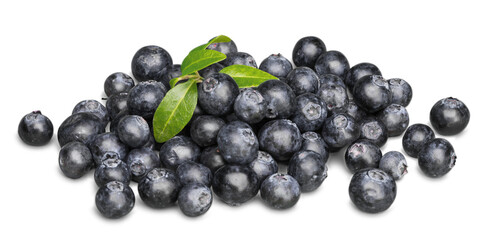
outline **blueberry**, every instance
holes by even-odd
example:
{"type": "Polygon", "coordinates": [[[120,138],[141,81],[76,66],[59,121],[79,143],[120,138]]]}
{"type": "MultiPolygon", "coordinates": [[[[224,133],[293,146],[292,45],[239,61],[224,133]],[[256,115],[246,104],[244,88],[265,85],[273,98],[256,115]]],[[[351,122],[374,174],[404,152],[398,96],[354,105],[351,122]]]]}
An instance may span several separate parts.
{"type": "Polygon", "coordinates": [[[445,139],[441,138],[436,138],[431,140],[424,145],[418,155],[418,163],[420,168],[427,176],[432,177],[440,177],[448,173],[454,166],[456,162],[457,157],[454,150],[453,146],[445,139]]]}
{"type": "Polygon", "coordinates": [[[374,113],[379,111],[383,109],[389,105],[391,101],[392,94],[390,90],[388,82],[380,75],[366,75],[358,80],[355,84],[352,92],[353,94],[354,100],[358,106],[359,106],[364,110],[370,113],[374,113]]]}
{"type": "Polygon", "coordinates": [[[95,136],[88,144],[88,146],[93,156],[94,161],[98,166],[103,161],[106,153],[114,153],[118,159],[125,159],[129,150],[127,146],[119,140],[118,136],[114,133],[102,133],[95,136]]]}
{"type": "Polygon", "coordinates": [[[300,39],[296,44],[293,49],[292,58],[294,63],[297,67],[301,66],[305,66],[310,68],[314,68],[316,62],[319,56],[325,52],[326,52],[326,47],[322,40],[316,37],[312,36],[308,36],[300,39]]]}
{"type": "Polygon", "coordinates": [[[341,78],[335,75],[331,74],[328,74],[320,76],[320,87],[317,94],[326,104],[327,109],[331,112],[331,114],[344,111],[349,103],[349,98],[347,93],[347,89],[341,78]]]}
{"type": "Polygon", "coordinates": [[[409,124],[409,115],[405,107],[397,104],[391,104],[384,109],[379,112],[378,117],[385,125],[388,131],[388,135],[392,137],[401,135],[407,128],[409,124]]]}
{"type": "Polygon", "coordinates": [[[45,116],[39,111],[33,111],[33,112],[26,114],[21,120],[18,126],[18,134],[22,141],[28,145],[37,146],[41,146],[47,144],[50,140],[53,135],[53,126],[49,118],[45,116]]]}
{"type": "Polygon", "coordinates": [[[350,68],[344,81],[348,88],[352,91],[356,82],[361,78],[368,75],[382,75],[378,67],[373,64],[364,62],[365,63],[361,63],[357,64],[350,68]]]}
{"type": "Polygon", "coordinates": [[[219,151],[218,146],[212,146],[204,149],[201,154],[199,162],[210,169],[212,173],[215,173],[218,169],[226,164],[226,163],[221,154],[220,153],[220,149],[219,151]]]}
{"type": "Polygon", "coordinates": [[[432,108],[430,112],[430,121],[433,127],[439,134],[444,135],[454,135],[460,132],[465,129],[469,122],[470,118],[470,112],[466,105],[460,100],[455,98],[450,97],[439,100],[432,108]]]}
{"type": "Polygon", "coordinates": [[[105,126],[101,122],[99,118],[92,114],[86,113],[77,113],[66,118],[59,127],[57,135],[59,143],[61,147],[70,142],[74,141],[78,141],[87,144],[92,137],[105,131],[105,126]]]}
{"type": "MultiPolygon", "coordinates": [[[[179,64],[172,64],[174,65],[169,65],[164,69],[165,73],[161,79],[160,78],[160,83],[162,83],[165,87],[169,89],[171,88],[170,84],[170,80],[176,78],[180,77],[182,74],[181,69],[181,65],[179,64]]],[[[181,82],[180,80],[179,83],[181,82]]]]}
{"type": "Polygon", "coordinates": [[[383,146],[387,142],[388,138],[388,132],[387,128],[383,122],[381,120],[374,117],[368,117],[364,119],[363,119],[360,124],[360,136],[359,138],[368,140],[380,147],[383,146]]]}
{"type": "Polygon", "coordinates": [[[260,129],[259,133],[260,149],[267,152],[271,155],[278,161],[285,161],[289,160],[294,153],[298,151],[301,147],[302,141],[301,134],[296,124],[289,120],[283,119],[278,120],[273,120],[267,123],[260,129]]]}
{"type": "Polygon", "coordinates": [[[162,146],[160,150],[159,156],[163,166],[169,169],[174,170],[181,164],[187,161],[198,162],[201,152],[199,146],[192,141],[190,137],[180,135],[172,138],[165,142],[162,146]]]}
{"type": "Polygon", "coordinates": [[[268,176],[278,172],[278,165],[272,156],[266,152],[262,151],[258,151],[258,155],[256,159],[249,164],[249,167],[257,174],[260,185],[268,176]]]}
{"type": "Polygon", "coordinates": [[[258,140],[256,136],[250,126],[246,123],[239,121],[235,121],[229,123],[222,127],[218,133],[217,138],[218,147],[223,158],[227,163],[236,164],[247,164],[254,160],[258,154],[259,144],[258,140]]]}
{"type": "Polygon", "coordinates": [[[268,103],[267,108],[267,118],[288,118],[294,113],[295,109],[295,100],[296,96],[290,87],[285,83],[279,80],[269,80],[260,84],[257,89],[265,99],[268,103]]]}
{"type": "Polygon", "coordinates": [[[182,186],[194,183],[198,183],[203,184],[209,187],[211,186],[211,182],[213,177],[213,175],[209,168],[201,164],[193,162],[185,162],[180,164],[176,170],[177,177],[182,186]]]}
{"type": "Polygon", "coordinates": [[[422,124],[416,124],[409,126],[407,130],[406,130],[402,139],[402,145],[404,150],[408,155],[412,157],[417,158],[419,153],[421,149],[426,143],[435,138],[435,135],[433,131],[429,126],[422,124]]]}
{"type": "Polygon", "coordinates": [[[404,80],[399,78],[393,78],[388,80],[390,89],[392,96],[391,103],[395,103],[401,105],[405,107],[408,106],[412,98],[413,93],[412,90],[411,86],[404,80]]]}
{"type": "Polygon", "coordinates": [[[136,52],[132,60],[131,65],[132,73],[137,81],[142,82],[142,81],[153,80],[159,81],[163,79],[166,72],[166,67],[173,64],[172,58],[168,52],[164,49],[158,46],[151,45],[143,47],[136,52]]]}
{"type": "Polygon", "coordinates": [[[104,83],[104,91],[106,95],[110,97],[111,96],[120,93],[127,92],[135,86],[134,80],[128,75],[124,73],[120,72],[116,72],[107,77],[104,83]]]}
{"type": "Polygon", "coordinates": [[[355,173],[352,178],[349,187],[349,193],[351,200],[359,210],[370,213],[376,213],[384,211],[390,207],[394,201],[397,193],[397,187],[393,178],[381,169],[364,169],[355,173]]]}
{"type": "Polygon", "coordinates": [[[393,180],[398,180],[404,176],[407,172],[407,162],[403,154],[397,151],[392,151],[385,153],[382,157],[379,164],[379,168],[387,173],[395,179],[393,180]]]}
{"type": "Polygon", "coordinates": [[[296,179],[291,176],[287,174],[275,173],[266,178],[261,185],[260,192],[261,197],[267,205],[273,208],[278,209],[286,209],[294,206],[298,201],[300,197],[301,192],[299,184],[296,179]]]}
{"type": "Polygon", "coordinates": [[[264,71],[278,78],[283,78],[287,77],[287,76],[292,69],[292,65],[290,61],[279,53],[280,54],[273,54],[268,57],[262,61],[259,68],[264,71]]]}
{"type": "Polygon", "coordinates": [[[325,142],[321,136],[321,135],[315,132],[305,132],[302,136],[302,144],[300,149],[301,151],[306,150],[313,151],[320,154],[322,157],[322,161],[327,162],[328,161],[329,153],[328,145],[325,142]]]}
{"type": "Polygon", "coordinates": [[[315,63],[315,68],[316,72],[320,75],[329,74],[333,74],[338,76],[343,79],[345,78],[350,67],[349,63],[347,59],[341,52],[337,51],[328,51],[321,54],[318,58],[315,63]]]}
{"type": "Polygon", "coordinates": [[[140,116],[136,115],[127,115],[120,120],[118,126],[117,131],[119,139],[124,143],[131,148],[139,148],[145,145],[148,141],[151,133],[148,124],[145,119],[140,116]]]}
{"type": "Polygon", "coordinates": [[[232,206],[237,206],[251,199],[256,196],[259,189],[258,179],[256,173],[250,168],[246,166],[236,165],[225,165],[215,172],[212,184],[213,192],[224,202],[232,206]]]}
{"type": "Polygon", "coordinates": [[[81,113],[83,112],[92,114],[98,117],[101,121],[104,126],[106,126],[110,119],[110,117],[107,110],[105,106],[96,100],[84,100],[80,102],[79,102],[74,108],[72,112],[73,115],[77,113],[81,113]]]}
{"type": "Polygon", "coordinates": [[[94,162],[90,151],[87,146],[80,142],[70,142],[62,147],[59,153],[59,166],[64,175],[70,178],[75,179],[79,178],[83,176],[93,168],[94,162]]]}
{"type": "Polygon", "coordinates": [[[163,208],[171,206],[177,201],[178,196],[181,186],[179,181],[175,173],[171,170],[164,168],[155,168],[148,173],[145,178],[140,181],[138,185],[138,192],[140,196],[144,203],[153,208],[163,208]]]}
{"type": "Polygon", "coordinates": [[[110,158],[105,160],[96,168],[94,173],[94,177],[96,184],[100,187],[112,181],[117,181],[127,185],[129,185],[131,178],[131,172],[127,164],[119,159],[114,158],[110,158]]]}
{"type": "Polygon", "coordinates": [[[324,122],[327,117],[327,110],[325,102],[316,95],[311,93],[306,93],[296,97],[296,110],[291,119],[298,127],[301,132],[314,131],[319,130],[322,126],[324,122]]]}
{"type": "Polygon", "coordinates": [[[320,85],[320,81],[318,76],[311,68],[302,66],[304,67],[297,67],[292,70],[287,76],[285,81],[293,90],[296,96],[306,93],[316,93],[318,90],[320,85]]]}
{"type": "Polygon", "coordinates": [[[345,112],[346,113],[355,119],[355,120],[359,122],[366,118],[367,114],[367,113],[358,106],[353,100],[349,100],[349,101],[345,109],[344,108],[345,112]]]}
{"type": "Polygon", "coordinates": [[[114,94],[109,97],[108,98],[106,102],[106,108],[108,112],[110,119],[113,121],[121,111],[126,110],[127,110],[127,106],[128,94],[127,92],[121,92],[123,93],[118,93],[114,94]]]}
{"type": "Polygon", "coordinates": [[[118,113],[112,120],[110,123],[110,131],[113,132],[117,132],[118,126],[118,124],[122,118],[128,115],[129,115],[129,113],[128,109],[124,109],[118,113]]]}
{"type": "Polygon", "coordinates": [[[218,51],[226,55],[232,53],[234,53],[238,51],[235,42],[231,40],[227,42],[213,43],[208,46],[207,49],[214,50],[218,51]]]}
{"type": "Polygon", "coordinates": [[[220,129],[225,125],[225,121],[220,118],[209,115],[203,115],[198,117],[192,122],[190,130],[190,134],[193,141],[199,145],[200,147],[204,147],[209,146],[216,144],[217,136],[220,129]]]}
{"type": "Polygon", "coordinates": [[[266,116],[267,112],[267,102],[264,98],[259,91],[249,88],[241,92],[237,97],[234,104],[234,110],[235,116],[240,120],[252,124],[260,122],[266,116]]]}
{"type": "Polygon", "coordinates": [[[206,78],[210,76],[215,73],[218,73],[225,67],[219,63],[216,63],[209,66],[198,71],[199,75],[204,78],[206,78]]]}
{"type": "Polygon", "coordinates": [[[226,53],[227,57],[222,63],[222,65],[226,66],[237,65],[244,65],[252,67],[257,68],[257,64],[255,60],[250,54],[243,52],[234,52],[232,53],[227,54],[226,53]]]}
{"type": "Polygon", "coordinates": [[[202,184],[194,183],[193,184],[189,184],[182,187],[179,193],[178,198],[178,204],[181,211],[187,216],[192,217],[196,217],[201,215],[207,212],[211,206],[213,199],[213,195],[209,187],[202,184]]]}
{"type": "Polygon", "coordinates": [[[232,112],[234,103],[236,98],[239,93],[239,88],[236,82],[229,75],[222,73],[215,73],[204,79],[203,82],[198,85],[198,102],[202,110],[207,113],[211,115],[217,116],[224,115],[228,113],[232,112]]]}
{"type": "Polygon", "coordinates": [[[335,152],[339,150],[359,137],[359,127],[353,118],[348,115],[344,113],[340,113],[331,116],[327,118],[323,126],[322,132],[322,136],[326,143],[328,144],[330,152],[335,152]]]}
{"type": "Polygon", "coordinates": [[[117,181],[112,181],[101,187],[99,189],[96,194],[95,200],[96,206],[99,211],[104,217],[111,218],[118,218],[122,217],[126,215],[133,209],[135,202],[135,197],[133,192],[131,188],[127,185],[117,181]]]}
{"type": "Polygon", "coordinates": [[[359,139],[349,145],[345,153],[345,162],[347,167],[350,171],[354,173],[362,169],[369,168],[379,168],[380,159],[382,158],[382,153],[379,147],[375,144],[367,140],[363,139],[359,139]]]}
{"type": "Polygon", "coordinates": [[[308,192],[316,190],[323,182],[327,176],[327,168],[323,159],[321,155],[315,152],[311,151],[299,151],[293,155],[289,162],[288,169],[288,174],[292,176],[296,179],[300,186],[301,192],[308,192]]]}
{"type": "Polygon", "coordinates": [[[150,80],[138,83],[129,93],[128,98],[127,106],[130,114],[135,115],[141,116],[147,120],[152,120],[155,111],[158,107],[165,95],[167,91],[164,85],[158,82],[150,80]]]}
{"type": "Polygon", "coordinates": [[[146,175],[150,171],[155,168],[160,168],[162,165],[158,156],[152,149],[146,148],[142,148],[138,149],[134,149],[129,152],[126,157],[125,161],[129,168],[131,173],[132,180],[138,182],[142,180],[146,175]]]}

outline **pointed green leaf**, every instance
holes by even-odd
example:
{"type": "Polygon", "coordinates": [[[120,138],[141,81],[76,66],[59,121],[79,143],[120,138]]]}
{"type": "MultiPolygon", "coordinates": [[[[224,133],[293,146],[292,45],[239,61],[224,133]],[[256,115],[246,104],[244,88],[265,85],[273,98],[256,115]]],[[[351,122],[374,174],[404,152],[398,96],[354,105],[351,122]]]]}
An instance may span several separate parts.
{"type": "Polygon", "coordinates": [[[202,69],[208,66],[221,61],[225,59],[226,55],[220,52],[214,50],[202,49],[198,47],[190,52],[183,61],[181,66],[182,76],[187,75],[193,73],[202,69]]]}
{"type": "Polygon", "coordinates": [[[278,78],[266,72],[253,67],[242,65],[232,65],[222,69],[219,73],[224,73],[231,76],[236,82],[240,88],[252,87],[256,87],[263,82],[269,80],[277,80],[278,78]]]}
{"type": "Polygon", "coordinates": [[[160,143],[164,142],[175,136],[177,134],[185,127],[190,120],[196,107],[198,95],[197,92],[197,84],[195,79],[189,79],[186,83],[180,84],[174,88],[171,89],[166,95],[155,112],[153,120],[153,128],[155,140],[160,143]]]}

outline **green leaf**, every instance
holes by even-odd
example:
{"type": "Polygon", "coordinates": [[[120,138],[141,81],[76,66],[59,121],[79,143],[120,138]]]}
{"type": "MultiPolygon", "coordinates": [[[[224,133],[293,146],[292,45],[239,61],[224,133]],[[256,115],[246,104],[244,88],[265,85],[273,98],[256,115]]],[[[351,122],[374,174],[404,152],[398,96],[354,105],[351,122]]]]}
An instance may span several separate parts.
{"type": "Polygon", "coordinates": [[[267,80],[277,80],[278,78],[266,72],[253,67],[242,65],[232,65],[222,69],[219,73],[224,73],[231,76],[236,82],[240,88],[255,87],[267,80]]]}
{"type": "Polygon", "coordinates": [[[155,140],[160,143],[164,142],[175,136],[177,134],[185,127],[190,120],[196,107],[198,95],[197,92],[197,79],[189,79],[186,83],[180,84],[170,90],[166,95],[155,112],[153,120],[153,128],[155,140]]]}
{"type": "Polygon", "coordinates": [[[231,40],[230,38],[224,35],[220,35],[212,39],[206,44],[205,49],[211,44],[213,43],[230,42],[231,40]]]}
{"type": "Polygon", "coordinates": [[[225,59],[226,55],[220,52],[214,50],[202,49],[198,47],[189,53],[183,61],[181,66],[182,76],[190,74],[200,70],[208,66],[221,61],[225,59]]]}

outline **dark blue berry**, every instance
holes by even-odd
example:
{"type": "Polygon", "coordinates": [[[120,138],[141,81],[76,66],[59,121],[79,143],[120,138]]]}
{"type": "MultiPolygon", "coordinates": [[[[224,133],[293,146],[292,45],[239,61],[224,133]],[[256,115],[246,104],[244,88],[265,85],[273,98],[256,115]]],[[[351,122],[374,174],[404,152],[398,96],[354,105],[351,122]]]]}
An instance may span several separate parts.
{"type": "Polygon", "coordinates": [[[375,144],[367,140],[363,139],[359,139],[349,145],[345,153],[345,162],[347,167],[350,171],[354,173],[362,169],[369,168],[379,168],[379,163],[382,157],[382,153],[379,147],[375,144]]]}
{"type": "Polygon", "coordinates": [[[333,74],[338,76],[344,80],[350,67],[349,63],[347,59],[341,52],[337,51],[328,51],[321,54],[318,58],[315,63],[315,68],[316,72],[320,75],[329,74],[333,74]]]}
{"type": "Polygon", "coordinates": [[[326,107],[331,114],[338,112],[343,112],[346,108],[349,102],[349,98],[347,93],[347,89],[341,78],[335,75],[331,74],[328,74],[320,76],[320,87],[317,93],[318,96],[326,103],[326,107]]]}
{"type": "Polygon", "coordinates": [[[292,176],[296,179],[300,186],[302,192],[308,192],[316,190],[323,182],[327,176],[327,168],[323,159],[321,155],[315,152],[311,151],[300,151],[293,155],[289,162],[288,169],[288,174],[292,176]]]}
{"type": "Polygon", "coordinates": [[[204,78],[206,78],[210,76],[215,73],[218,73],[225,67],[219,63],[216,63],[209,66],[198,71],[199,75],[204,78]]]}
{"type": "Polygon", "coordinates": [[[53,135],[53,126],[49,118],[45,116],[39,111],[33,111],[22,118],[18,126],[18,134],[22,141],[28,145],[37,146],[41,146],[47,144],[50,140],[53,135]]]}
{"type": "Polygon", "coordinates": [[[295,100],[296,96],[290,87],[285,83],[279,80],[268,80],[259,85],[257,89],[268,103],[267,108],[267,118],[288,118],[294,113],[295,109],[295,100]]]}
{"type": "Polygon", "coordinates": [[[325,102],[320,98],[316,95],[311,93],[306,93],[296,97],[296,110],[291,119],[298,127],[301,132],[314,131],[319,130],[322,126],[324,122],[327,117],[327,110],[325,102]]]}
{"type": "Polygon", "coordinates": [[[285,119],[281,119],[279,120],[273,120],[267,123],[260,129],[259,134],[260,149],[267,152],[271,155],[278,161],[286,161],[290,159],[292,155],[296,152],[301,148],[302,140],[301,134],[296,124],[289,120],[285,119]]]}
{"type": "Polygon", "coordinates": [[[415,124],[408,127],[403,136],[402,141],[402,145],[405,151],[408,155],[412,157],[417,158],[420,151],[425,144],[436,137],[433,131],[429,126],[422,124],[415,124]]]}
{"type": "Polygon", "coordinates": [[[210,115],[219,116],[232,112],[234,103],[236,98],[239,93],[239,88],[236,82],[229,75],[222,73],[215,73],[204,79],[203,82],[198,85],[198,102],[202,110],[210,115]]]}
{"type": "Polygon", "coordinates": [[[135,197],[133,192],[131,188],[127,185],[116,181],[112,181],[101,187],[99,189],[96,194],[95,200],[96,206],[99,211],[104,217],[111,218],[118,218],[122,217],[126,215],[133,209],[135,202],[135,197]]]}
{"type": "Polygon", "coordinates": [[[344,81],[348,88],[352,91],[356,82],[361,78],[368,75],[382,75],[379,69],[374,64],[363,62],[365,63],[361,63],[357,64],[350,68],[344,81]]]}
{"type": "Polygon", "coordinates": [[[212,184],[213,191],[222,201],[232,206],[237,206],[251,199],[258,194],[259,186],[258,179],[255,172],[250,168],[246,166],[236,165],[225,165],[215,172],[212,184]]]}
{"type": "Polygon", "coordinates": [[[268,57],[262,61],[259,68],[264,71],[278,78],[283,78],[287,77],[287,76],[292,69],[292,65],[290,61],[279,53],[280,54],[273,54],[268,57]]]}
{"type": "Polygon", "coordinates": [[[58,129],[57,135],[60,146],[63,146],[68,143],[74,141],[78,141],[87,144],[89,140],[93,138],[96,135],[104,132],[106,127],[102,124],[100,119],[94,115],[89,113],[78,113],[68,117],[68,118],[64,120],[58,129]]]}
{"type": "Polygon", "coordinates": [[[94,173],[94,177],[96,184],[100,187],[112,181],[117,181],[127,185],[129,185],[131,178],[131,172],[127,164],[119,159],[111,158],[105,160],[96,168],[94,173]]]}
{"type": "Polygon", "coordinates": [[[128,75],[124,73],[120,72],[116,72],[107,77],[104,84],[104,91],[106,95],[110,97],[111,96],[120,93],[127,92],[135,86],[134,80],[128,75]]]}
{"type": "Polygon", "coordinates": [[[267,112],[267,107],[268,103],[264,98],[259,91],[249,88],[242,91],[237,97],[234,104],[234,110],[235,116],[240,120],[252,124],[260,122],[266,116],[267,112]]]}
{"type": "Polygon", "coordinates": [[[258,151],[258,155],[256,159],[249,164],[249,167],[257,174],[260,185],[265,179],[265,178],[273,174],[278,172],[278,165],[277,163],[271,155],[266,152],[262,151],[258,151]]]}
{"type": "Polygon", "coordinates": [[[326,47],[322,40],[316,37],[312,36],[308,36],[303,38],[298,41],[294,47],[292,55],[293,62],[297,67],[301,66],[305,66],[310,68],[314,68],[316,61],[320,55],[326,51],[326,47]]]}
{"type": "Polygon", "coordinates": [[[227,57],[222,63],[225,67],[233,65],[244,65],[252,67],[257,68],[257,64],[255,60],[250,54],[243,52],[233,52],[235,53],[231,53],[227,54],[227,57]]]}
{"type": "Polygon", "coordinates": [[[455,165],[457,157],[454,150],[453,146],[446,139],[440,138],[436,138],[431,140],[424,145],[418,155],[418,163],[420,168],[427,176],[436,178],[443,176],[449,172],[455,165]]]}
{"type": "Polygon", "coordinates": [[[227,42],[213,43],[208,46],[207,49],[214,50],[218,51],[226,55],[232,53],[234,53],[238,51],[235,43],[233,40],[227,42]]]}
{"type": "Polygon", "coordinates": [[[199,146],[195,143],[188,136],[179,135],[170,139],[163,144],[160,150],[159,156],[163,166],[169,169],[174,170],[181,164],[187,161],[198,162],[201,152],[199,146]]]}
{"type": "Polygon", "coordinates": [[[101,120],[102,124],[106,126],[110,119],[109,113],[108,112],[105,106],[96,100],[84,100],[80,102],[79,102],[74,108],[72,112],[73,115],[77,113],[81,113],[83,112],[92,114],[96,116],[101,120]]]}
{"type": "Polygon", "coordinates": [[[391,103],[395,103],[401,105],[405,107],[408,106],[412,98],[413,94],[411,86],[404,80],[399,78],[393,78],[388,80],[391,93],[392,94],[391,103]]]}
{"type": "Polygon", "coordinates": [[[319,77],[311,68],[302,66],[304,67],[296,67],[289,73],[284,81],[292,88],[296,96],[306,93],[315,93],[318,91],[320,84],[319,77]]]}
{"type": "Polygon", "coordinates": [[[119,139],[124,143],[131,148],[139,148],[145,145],[149,140],[151,132],[148,124],[145,119],[140,116],[136,115],[127,115],[120,120],[118,126],[117,131],[119,139]]]}
{"type": "Polygon", "coordinates": [[[128,109],[124,109],[116,115],[112,120],[110,123],[110,131],[113,132],[117,132],[118,124],[122,118],[128,115],[129,115],[129,113],[128,109]]]}
{"type": "Polygon", "coordinates": [[[389,87],[389,83],[380,75],[368,75],[361,78],[356,82],[354,87],[352,91],[355,103],[359,106],[364,110],[370,113],[374,113],[379,111],[383,109],[389,105],[391,101],[392,94],[389,87]]]}
{"type": "Polygon", "coordinates": [[[129,93],[128,98],[127,106],[129,113],[133,115],[137,115],[141,116],[147,120],[152,120],[155,111],[158,107],[165,95],[167,91],[164,85],[156,81],[151,80],[138,83],[129,93]]]}
{"type": "Polygon", "coordinates": [[[466,128],[469,122],[470,118],[470,112],[466,105],[460,100],[455,98],[450,97],[439,100],[432,108],[430,112],[430,121],[433,127],[439,134],[444,135],[454,135],[459,133],[466,128]]]}
{"type": "MultiPolygon", "coordinates": [[[[165,73],[163,76],[160,80],[160,81],[165,87],[169,89],[171,88],[170,84],[170,80],[176,78],[180,77],[182,74],[181,69],[181,65],[179,64],[175,64],[171,65],[168,65],[165,69],[165,73]]],[[[179,83],[183,82],[181,81],[177,82],[179,83]]]]}
{"type": "Polygon", "coordinates": [[[127,110],[127,106],[128,94],[127,92],[121,92],[123,93],[118,93],[114,94],[109,97],[108,98],[106,102],[106,108],[110,117],[111,120],[115,119],[119,113],[123,111],[123,110],[127,110]]]}
{"type": "Polygon", "coordinates": [[[88,146],[93,156],[94,160],[97,166],[103,161],[106,154],[111,153],[116,155],[118,159],[125,159],[129,150],[127,146],[119,140],[118,136],[114,133],[104,133],[94,136],[89,143],[88,146]]]}
{"type": "Polygon", "coordinates": [[[301,192],[299,184],[296,179],[289,175],[280,173],[276,173],[271,175],[264,180],[261,185],[260,192],[261,197],[267,205],[273,208],[278,209],[286,209],[294,206],[298,201],[300,197],[301,192]]]}
{"type": "Polygon", "coordinates": [[[210,187],[213,176],[209,168],[201,164],[193,162],[185,162],[180,164],[176,170],[176,173],[180,183],[184,186],[190,184],[195,183],[199,183],[210,187]]]}
{"type": "Polygon", "coordinates": [[[141,148],[139,149],[134,149],[129,152],[125,161],[129,168],[131,173],[132,180],[136,182],[140,182],[146,175],[150,171],[155,168],[160,168],[162,165],[158,156],[152,149],[146,148],[141,148]]]}
{"type": "Polygon", "coordinates": [[[259,143],[257,138],[255,134],[251,128],[248,124],[240,121],[235,121],[229,123],[222,127],[218,133],[217,138],[218,147],[223,158],[227,163],[236,164],[247,164],[254,160],[258,156],[259,143]]]}
{"type": "Polygon", "coordinates": [[[220,129],[225,125],[225,121],[220,118],[209,115],[201,115],[194,120],[191,125],[190,130],[190,135],[193,141],[199,145],[200,147],[204,147],[208,146],[215,145],[217,140],[217,135],[220,129]]]}
{"type": "Polygon", "coordinates": [[[367,117],[367,113],[358,106],[353,100],[349,100],[349,101],[344,111],[346,113],[352,117],[358,122],[360,122],[367,117]]]}
{"type": "Polygon", "coordinates": [[[349,193],[351,200],[359,210],[370,213],[376,213],[384,211],[390,207],[394,201],[397,193],[396,183],[392,177],[382,170],[378,169],[364,169],[355,173],[352,178],[349,187],[349,193]]]}
{"type": "Polygon", "coordinates": [[[202,184],[194,183],[193,184],[189,184],[182,187],[179,193],[178,198],[178,204],[181,211],[187,216],[192,217],[196,217],[201,215],[207,212],[211,206],[213,199],[213,195],[209,187],[202,184]]]}
{"type": "Polygon", "coordinates": [[[132,73],[135,79],[140,82],[150,80],[154,80],[159,81],[163,79],[166,72],[166,67],[173,64],[172,58],[168,52],[164,49],[158,46],[151,45],[143,47],[136,52],[132,60],[131,65],[132,73]]]}
{"type": "Polygon", "coordinates": [[[138,185],[138,191],[140,196],[144,203],[153,208],[163,208],[171,206],[177,201],[178,196],[181,186],[179,181],[174,172],[171,170],[163,168],[155,168],[148,173],[145,178],[140,181],[138,185]]]}
{"type": "Polygon", "coordinates": [[[378,117],[385,125],[387,130],[390,137],[397,136],[401,135],[407,128],[409,124],[409,115],[405,107],[397,104],[391,104],[382,110],[378,113],[378,117]]]}
{"type": "Polygon", "coordinates": [[[212,146],[204,149],[201,154],[200,159],[200,163],[209,168],[213,174],[221,167],[225,165],[226,163],[221,154],[220,153],[220,149],[219,151],[218,146],[212,146]]]}
{"type": "Polygon", "coordinates": [[[387,128],[384,123],[380,120],[374,117],[367,117],[360,122],[360,136],[359,138],[368,140],[380,147],[383,146],[387,142],[388,138],[388,132],[387,128]]]}
{"type": "Polygon", "coordinates": [[[349,144],[355,140],[359,137],[359,126],[354,119],[350,116],[344,113],[340,113],[331,116],[327,118],[323,126],[322,132],[322,136],[326,143],[328,144],[330,152],[335,152],[339,150],[349,144]]]}
{"type": "Polygon", "coordinates": [[[75,179],[79,178],[83,176],[93,168],[94,162],[90,151],[86,145],[80,142],[70,142],[62,147],[59,153],[59,166],[64,175],[70,178],[75,179]]]}
{"type": "Polygon", "coordinates": [[[403,154],[397,151],[392,151],[385,153],[382,157],[379,164],[379,168],[387,173],[395,179],[393,180],[398,180],[404,176],[407,172],[407,162],[403,154]]]}
{"type": "Polygon", "coordinates": [[[313,151],[320,154],[322,156],[322,160],[325,162],[328,162],[329,152],[328,146],[325,142],[321,136],[321,135],[315,132],[305,132],[302,136],[302,144],[300,150],[302,151],[304,150],[313,151]]]}

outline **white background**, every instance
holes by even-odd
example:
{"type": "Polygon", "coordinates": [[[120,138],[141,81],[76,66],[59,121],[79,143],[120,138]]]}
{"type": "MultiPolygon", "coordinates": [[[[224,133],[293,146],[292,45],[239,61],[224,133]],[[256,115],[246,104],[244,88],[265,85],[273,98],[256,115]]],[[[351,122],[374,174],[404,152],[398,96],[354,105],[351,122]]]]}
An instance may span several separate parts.
{"type": "MultiPolygon", "coordinates": [[[[266,239],[275,237],[290,239],[331,238],[427,239],[455,237],[476,239],[493,237],[494,193],[493,121],[489,114],[493,114],[494,62],[494,15],[488,1],[413,1],[406,3],[395,1],[288,1],[278,2],[249,0],[245,2],[223,1],[140,1],[136,3],[89,1],[46,1],[3,1],[0,5],[0,42],[1,116],[0,239],[42,238],[101,239],[149,238],[164,239],[266,239]],[[280,53],[290,59],[294,44],[302,37],[312,35],[320,37],[329,49],[344,52],[352,66],[363,61],[375,63],[386,78],[401,77],[413,86],[414,97],[408,108],[411,123],[428,123],[429,110],[438,99],[451,96],[464,100],[471,112],[471,122],[462,134],[447,138],[454,145],[458,158],[457,165],[448,175],[439,179],[428,178],[420,172],[416,159],[406,158],[410,165],[409,174],[398,182],[398,195],[391,208],[381,214],[366,214],[357,210],[350,201],[347,190],[351,175],[337,153],[328,162],[328,177],[318,191],[302,195],[297,205],[290,210],[279,211],[266,208],[259,196],[240,207],[230,207],[216,199],[209,212],[198,218],[186,218],[177,207],[160,210],[149,209],[138,197],[136,183],[131,184],[136,196],[136,205],[130,214],[119,220],[104,219],[95,208],[94,199],[97,189],[91,173],[79,180],[72,180],[63,176],[58,166],[58,145],[55,134],[49,145],[44,147],[29,147],[21,142],[17,134],[17,124],[24,114],[38,109],[51,118],[56,130],[77,102],[86,99],[100,99],[103,95],[103,82],[109,74],[119,71],[130,73],[131,58],[140,47],[152,44],[162,46],[171,54],[175,63],[180,63],[189,50],[220,34],[225,34],[235,41],[239,50],[252,54],[258,63],[272,53],[280,53]]],[[[389,140],[383,151],[402,150],[400,136],[389,140]]]]}

